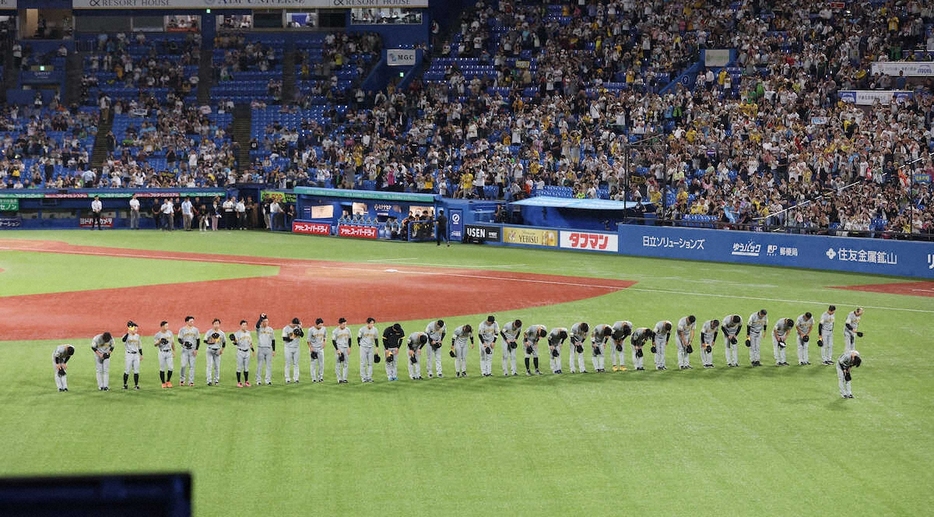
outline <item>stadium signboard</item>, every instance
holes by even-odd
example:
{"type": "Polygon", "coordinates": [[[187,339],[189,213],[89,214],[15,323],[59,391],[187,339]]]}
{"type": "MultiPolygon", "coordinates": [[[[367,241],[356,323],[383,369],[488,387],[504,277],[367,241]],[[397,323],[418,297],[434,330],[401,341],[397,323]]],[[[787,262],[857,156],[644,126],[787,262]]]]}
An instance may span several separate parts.
{"type": "Polygon", "coordinates": [[[363,226],[339,225],[337,235],[341,237],[350,237],[368,239],[378,239],[378,228],[371,226],[363,226]]]}
{"type": "Polygon", "coordinates": [[[934,62],[928,61],[893,61],[891,62],[873,62],[871,65],[871,72],[873,75],[878,74],[885,74],[893,77],[897,77],[901,74],[905,77],[930,77],[934,76],[934,62]]]}
{"type": "Polygon", "coordinates": [[[19,200],[15,198],[0,198],[0,212],[5,211],[19,211],[19,200]]]}
{"type": "Polygon", "coordinates": [[[324,223],[318,223],[303,221],[293,221],[292,226],[292,232],[295,233],[313,235],[320,235],[327,236],[331,234],[331,225],[324,223]]]}
{"type": "Polygon", "coordinates": [[[561,230],[559,237],[559,247],[563,249],[609,252],[616,253],[619,251],[618,238],[617,234],[580,231],[569,231],[561,230]]]}
{"type": "MultiPolygon", "coordinates": [[[[264,9],[287,8],[344,9],[369,8],[428,8],[428,0],[73,0],[73,9],[112,10],[139,9],[264,9]]],[[[0,0],[0,9],[16,9],[16,4],[15,0],[0,0]]]]}

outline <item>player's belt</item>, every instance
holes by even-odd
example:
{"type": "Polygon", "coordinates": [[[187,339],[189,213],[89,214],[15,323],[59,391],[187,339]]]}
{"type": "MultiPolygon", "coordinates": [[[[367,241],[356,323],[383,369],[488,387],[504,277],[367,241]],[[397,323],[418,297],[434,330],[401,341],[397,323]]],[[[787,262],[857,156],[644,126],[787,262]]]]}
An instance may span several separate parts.
{"type": "Polygon", "coordinates": [[[193,343],[185,342],[184,341],[183,346],[187,349],[191,349],[194,345],[193,343]]]}
{"type": "Polygon", "coordinates": [[[239,351],[244,352],[248,352],[251,350],[248,348],[244,349],[242,348],[238,348],[239,351]]]}
{"type": "Polygon", "coordinates": [[[125,353],[129,354],[133,354],[134,355],[138,353],[139,352],[133,351],[128,351],[125,353]]]}

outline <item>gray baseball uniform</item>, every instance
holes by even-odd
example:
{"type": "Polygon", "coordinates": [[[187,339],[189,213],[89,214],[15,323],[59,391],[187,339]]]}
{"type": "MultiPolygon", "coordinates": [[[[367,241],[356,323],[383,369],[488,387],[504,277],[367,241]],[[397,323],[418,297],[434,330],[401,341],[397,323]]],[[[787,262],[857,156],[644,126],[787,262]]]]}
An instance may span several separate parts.
{"type": "Polygon", "coordinates": [[[583,348],[588,338],[589,330],[589,325],[584,322],[577,322],[572,325],[569,334],[570,341],[569,354],[569,367],[570,373],[575,373],[579,371],[582,373],[586,373],[584,352],[583,354],[583,348]]]}
{"type": "Polygon", "coordinates": [[[455,353],[455,369],[458,377],[467,376],[467,358],[468,344],[474,345],[474,338],[472,330],[468,331],[464,325],[455,328],[453,334],[452,343],[452,347],[455,353]]]}
{"type": "Polygon", "coordinates": [[[318,383],[323,382],[324,378],[325,364],[325,355],[324,351],[327,338],[327,328],[323,325],[317,325],[308,330],[308,341],[309,351],[313,356],[311,359],[311,374],[313,383],[318,383]]]}
{"type": "Polygon", "coordinates": [[[259,385],[265,369],[265,384],[271,385],[272,365],[272,360],[275,349],[275,332],[273,328],[267,324],[266,326],[260,326],[257,330],[257,344],[256,348],[257,360],[257,364],[255,376],[255,384],[259,385]]]}
{"type": "MultiPolygon", "coordinates": [[[[293,382],[298,383],[300,378],[300,367],[299,354],[302,336],[297,335],[304,332],[300,324],[288,324],[282,329],[281,336],[284,344],[283,349],[285,359],[284,374],[286,384],[293,382]]],[[[311,340],[311,334],[313,330],[309,328],[309,340],[311,340]]],[[[312,368],[314,371],[314,364],[312,368]]]]}
{"type": "Polygon", "coordinates": [[[436,374],[439,378],[443,377],[442,366],[442,358],[443,354],[442,347],[442,341],[446,334],[446,325],[437,326],[437,321],[432,321],[427,326],[425,331],[429,338],[429,346],[427,350],[426,366],[428,378],[432,378],[436,374]]]}
{"type": "Polygon", "coordinates": [[[95,365],[98,389],[109,389],[109,376],[110,356],[114,351],[114,343],[113,339],[105,342],[103,339],[103,334],[98,334],[91,339],[91,349],[95,352],[95,365]],[[105,355],[107,358],[99,357],[97,353],[105,355]]]}
{"type": "Polygon", "coordinates": [[[857,314],[855,310],[849,313],[845,321],[844,332],[844,338],[845,351],[849,352],[855,350],[855,340],[857,336],[858,328],[861,318],[861,314],[857,314]]]}
{"type": "Polygon", "coordinates": [[[612,327],[613,333],[613,337],[611,337],[611,356],[613,367],[613,371],[626,371],[625,360],[625,338],[632,333],[633,326],[631,321],[624,320],[614,322],[612,327]],[[628,328],[629,335],[626,333],[628,328]]]}
{"type": "Polygon", "coordinates": [[[821,340],[821,356],[823,364],[832,364],[833,360],[833,335],[835,319],[835,313],[828,310],[821,315],[819,323],[819,337],[821,340]]]}
{"type": "Polygon", "coordinates": [[[643,348],[647,343],[651,336],[651,330],[646,327],[641,327],[634,330],[631,336],[630,344],[631,345],[633,364],[638,372],[644,370],[644,355],[643,348]]]}
{"type": "Polygon", "coordinates": [[[369,324],[360,328],[358,332],[358,342],[360,361],[360,371],[361,381],[365,383],[373,382],[372,374],[373,372],[373,361],[375,349],[378,345],[378,341],[380,334],[378,328],[374,325],[369,324]]]}
{"type": "Polygon", "coordinates": [[[492,358],[496,343],[500,330],[498,322],[489,322],[485,320],[478,325],[478,336],[480,340],[480,362],[481,376],[492,376],[492,358]]]}
{"type": "Polygon", "coordinates": [[[802,314],[796,319],[795,326],[797,345],[797,353],[799,365],[809,365],[809,335],[812,329],[814,322],[813,317],[806,317],[808,314],[802,314]],[[807,336],[807,341],[804,340],[807,336]]]}
{"type": "Polygon", "coordinates": [[[160,372],[169,372],[174,371],[174,338],[173,334],[170,330],[160,331],[154,335],[154,341],[155,345],[158,350],[160,372]]]}
{"type": "Polygon", "coordinates": [[[777,322],[773,327],[772,337],[774,357],[777,365],[782,366],[787,364],[785,352],[787,337],[794,327],[793,320],[790,325],[788,323],[791,319],[779,318],[777,322]]]}
{"type": "Polygon", "coordinates": [[[189,386],[194,386],[195,373],[194,371],[197,352],[200,346],[200,332],[198,328],[192,325],[186,325],[179,329],[178,334],[178,341],[182,348],[181,353],[181,373],[179,381],[182,383],[186,382],[186,373],[189,386]]]}
{"type": "Polygon", "coordinates": [[[407,346],[409,353],[406,357],[406,362],[408,369],[410,379],[421,379],[421,351],[424,346],[423,337],[426,344],[428,341],[428,334],[424,332],[412,332],[407,339],[407,346]]]}
{"type": "Polygon", "coordinates": [[[666,364],[665,353],[667,343],[670,337],[671,321],[663,320],[658,322],[654,328],[655,335],[654,344],[656,348],[656,352],[654,356],[656,369],[659,370],[666,370],[666,364]]]}
{"type": "Polygon", "coordinates": [[[524,334],[525,360],[525,366],[527,371],[527,375],[531,375],[530,362],[530,358],[534,363],[536,374],[541,375],[539,367],[539,362],[538,343],[543,330],[547,336],[547,328],[543,325],[535,324],[528,327],[524,334]]]}
{"type": "Polygon", "coordinates": [[[206,376],[208,385],[219,384],[221,359],[222,353],[226,346],[227,339],[223,331],[218,327],[217,329],[213,328],[206,331],[203,337],[204,342],[206,346],[206,376]]]}
{"type": "Polygon", "coordinates": [[[550,364],[553,374],[563,374],[561,364],[561,347],[569,334],[567,328],[561,327],[554,327],[549,333],[547,337],[548,341],[550,356],[550,364]],[[563,332],[564,337],[560,336],[563,332]]]}
{"type": "Polygon", "coordinates": [[[238,374],[242,372],[245,373],[243,379],[247,386],[249,386],[249,372],[252,353],[254,352],[252,333],[241,329],[234,333],[235,340],[235,344],[237,351],[236,371],[238,374]]]}
{"type": "Polygon", "coordinates": [[[68,353],[68,349],[70,345],[64,344],[56,347],[53,353],[53,369],[56,385],[59,391],[68,391],[67,380],[67,375],[59,375],[59,369],[66,369],[65,364],[69,361],[71,357],[68,353]]]}
{"type": "Polygon", "coordinates": [[[678,320],[676,333],[677,343],[677,352],[678,362],[680,369],[690,369],[690,353],[686,350],[690,346],[693,351],[693,343],[696,327],[696,322],[690,322],[689,317],[684,317],[678,320]]]}
{"type": "Polygon", "coordinates": [[[715,325],[715,320],[708,320],[703,323],[700,335],[700,355],[704,368],[714,368],[712,348],[715,343],[717,337],[717,333],[719,329],[719,321],[715,325]],[[708,351],[708,347],[710,347],[710,351],[708,351]]]}
{"type": "Polygon", "coordinates": [[[606,329],[610,329],[609,333],[612,334],[612,326],[605,324],[598,324],[593,329],[591,336],[591,343],[592,363],[593,369],[597,372],[603,372],[605,364],[605,348],[607,343],[611,341],[611,337],[606,335],[606,329]]]}
{"type": "Polygon", "coordinates": [[[750,357],[750,362],[754,365],[759,365],[761,360],[760,351],[761,353],[761,341],[763,334],[768,327],[768,315],[760,316],[758,311],[750,315],[747,321],[747,336],[750,341],[750,347],[749,351],[750,357]]]}
{"type": "Polygon", "coordinates": [[[859,356],[858,352],[852,351],[845,351],[838,359],[836,363],[836,367],[838,378],[838,383],[840,391],[842,397],[847,398],[853,398],[851,387],[851,380],[847,379],[849,373],[851,377],[851,369],[857,365],[855,359],[859,356]]]}
{"type": "Polygon", "coordinates": [[[728,366],[733,367],[738,366],[738,353],[739,333],[742,327],[742,319],[740,315],[736,314],[731,314],[724,317],[721,321],[721,330],[724,336],[724,342],[725,356],[728,366]],[[735,319],[738,323],[734,323],[735,319]]]}
{"type": "Polygon", "coordinates": [[[125,346],[125,368],[124,375],[128,375],[131,371],[135,374],[139,374],[140,362],[142,354],[141,342],[142,340],[140,334],[138,333],[129,333],[126,335],[125,346]]]}
{"type": "Polygon", "coordinates": [[[335,346],[337,359],[335,366],[335,372],[339,383],[346,383],[349,369],[349,354],[351,346],[352,335],[351,330],[347,327],[342,328],[339,326],[332,331],[332,343],[335,346]]]}
{"type": "Polygon", "coordinates": [[[501,347],[502,351],[502,363],[503,375],[506,376],[511,372],[512,376],[517,376],[517,351],[520,337],[522,334],[522,329],[521,325],[517,326],[514,320],[506,323],[502,328],[500,334],[504,341],[501,347]]]}

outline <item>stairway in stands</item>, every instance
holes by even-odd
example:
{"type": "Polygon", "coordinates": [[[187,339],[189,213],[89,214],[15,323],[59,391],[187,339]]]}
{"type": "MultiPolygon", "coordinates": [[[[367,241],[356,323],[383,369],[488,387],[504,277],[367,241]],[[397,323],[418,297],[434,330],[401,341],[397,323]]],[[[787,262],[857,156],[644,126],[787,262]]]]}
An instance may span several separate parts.
{"type": "Polygon", "coordinates": [[[83,75],[83,61],[86,53],[76,51],[70,53],[67,58],[65,68],[66,86],[64,89],[63,101],[65,106],[70,106],[74,104],[80,104],[81,100],[81,86],[83,75]]]}
{"type": "Polygon", "coordinates": [[[103,163],[107,157],[106,135],[110,132],[113,126],[113,115],[108,119],[101,119],[98,125],[98,129],[90,160],[90,167],[100,170],[103,163]]]}
{"type": "Polygon", "coordinates": [[[232,137],[240,146],[239,156],[237,157],[239,166],[237,170],[242,171],[248,169],[250,162],[250,137],[252,117],[252,111],[250,105],[246,104],[239,104],[235,106],[233,115],[232,132],[232,137]]]}
{"type": "Polygon", "coordinates": [[[214,82],[214,70],[212,60],[214,51],[210,48],[202,48],[200,57],[199,70],[199,82],[198,86],[197,99],[199,106],[211,103],[211,88],[214,82]]]}
{"type": "Polygon", "coordinates": [[[295,71],[297,52],[294,50],[287,50],[283,56],[282,96],[283,104],[288,104],[293,102],[295,98],[296,86],[296,75],[295,71]]]}

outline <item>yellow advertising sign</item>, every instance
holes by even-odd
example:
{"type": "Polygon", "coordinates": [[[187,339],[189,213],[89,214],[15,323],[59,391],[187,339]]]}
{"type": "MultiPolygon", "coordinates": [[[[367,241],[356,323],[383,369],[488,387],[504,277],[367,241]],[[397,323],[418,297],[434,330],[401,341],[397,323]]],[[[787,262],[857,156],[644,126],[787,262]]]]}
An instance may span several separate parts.
{"type": "Polygon", "coordinates": [[[556,247],[558,242],[558,232],[555,230],[549,230],[535,229],[516,227],[504,227],[503,232],[504,237],[503,241],[507,243],[537,246],[556,247]]]}

